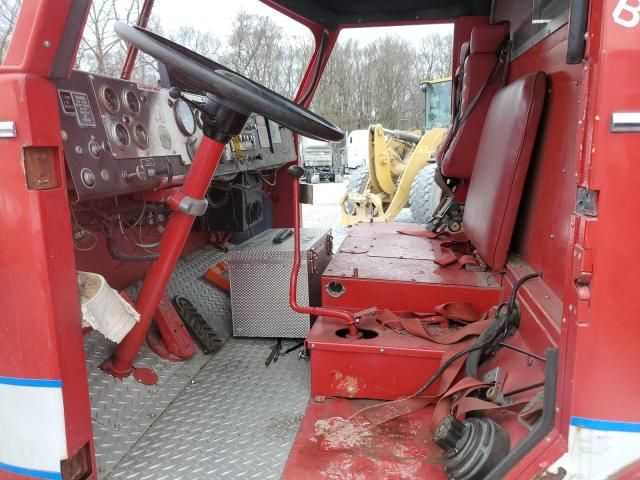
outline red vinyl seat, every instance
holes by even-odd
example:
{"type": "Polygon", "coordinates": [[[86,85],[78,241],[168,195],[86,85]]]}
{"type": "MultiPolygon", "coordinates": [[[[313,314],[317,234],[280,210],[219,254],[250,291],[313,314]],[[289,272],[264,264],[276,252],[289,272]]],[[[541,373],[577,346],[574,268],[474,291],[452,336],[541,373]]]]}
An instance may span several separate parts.
{"type": "Polygon", "coordinates": [[[452,139],[443,142],[447,149],[439,154],[439,162],[442,173],[445,177],[467,179],[471,177],[475,158],[487,112],[492,99],[495,94],[501,87],[500,76],[495,74],[501,48],[509,36],[509,23],[498,23],[500,24],[478,26],[473,28],[469,45],[463,44],[461,50],[461,58],[464,62],[460,76],[459,96],[454,114],[464,112],[484,85],[484,89],[476,103],[467,117],[457,129],[451,129],[452,139]],[[496,78],[490,78],[493,73],[496,78]]]}
{"type": "Polygon", "coordinates": [[[488,112],[479,144],[472,174],[473,180],[469,188],[463,219],[463,226],[468,238],[486,264],[493,270],[501,270],[505,265],[511,240],[542,113],[546,91],[546,75],[542,72],[537,72],[516,80],[499,91],[494,97],[488,112]]]}

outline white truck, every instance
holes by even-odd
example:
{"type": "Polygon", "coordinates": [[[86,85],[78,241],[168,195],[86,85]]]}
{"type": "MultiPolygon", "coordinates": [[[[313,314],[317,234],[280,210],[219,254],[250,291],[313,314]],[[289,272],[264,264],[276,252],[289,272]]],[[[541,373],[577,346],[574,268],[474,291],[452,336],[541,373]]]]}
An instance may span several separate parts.
{"type": "Polygon", "coordinates": [[[300,148],[300,153],[305,171],[305,179],[307,183],[317,183],[321,181],[335,182],[336,177],[341,171],[341,162],[339,157],[338,150],[333,143],[324,141],[301,137],[300,148]]]}
{"type": "Polygon", "coordinates": [[[369,136],[368,129],[363,129],[361,130],[354,130],[348,133],[346,140],[346,164],[345,166],[347,173],[359,167],[367,165],[369,136]]]}

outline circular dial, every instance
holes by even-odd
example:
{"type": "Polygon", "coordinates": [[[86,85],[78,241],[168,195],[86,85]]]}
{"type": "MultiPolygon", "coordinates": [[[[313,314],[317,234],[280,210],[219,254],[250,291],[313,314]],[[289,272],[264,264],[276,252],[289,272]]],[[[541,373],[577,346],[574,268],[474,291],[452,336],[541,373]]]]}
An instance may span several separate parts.
{"type": "Polygon", "coordinates": [[[134,140],[139,147],[143,148],[147,148],[149,143],[148,135],[145,129],[142,125],[138,124],[134,128],[133,136],[134,140]]]}
{"type": "Polygon", "coordinates": [[[113,127],[113,135],[115,140],[120,146],[125,147],[129,145],[130,141],[130,136],[128,131],[126,127],[121,123],[116,123],[113,127]]]}
{"type": "Polygon", "coordinates": [[[181,132],[185,135],[190,136],[194,134],[196,130],[196,121],[195,116],[190,106],[182,99],[177,99],[174,103],[174,115],[178,126],[181,132]]]}
{"type": "Polygon", "coordinates": [[[112,88],[108,86],[103,86],[100,91],[100,100],[103,105],[110,113],[115,114],[119,110],[120,106],[120,102],[118,96],[112,88]]]}
{"type": "Polygon", "coordinates": [[[171,135],[168,130],[166,126],[161,124],[158,128],[157,132],[162,146],[167,150],[171,149],[172,144],[172,140],[171,135]]]}
{"type": "Polygon", "coordinates": [[[132,90],[127,90],[124,95],[125,102],[129,110],[134,113],[139,113],[141,107],[141,103],[139,98],[132,90]]]}

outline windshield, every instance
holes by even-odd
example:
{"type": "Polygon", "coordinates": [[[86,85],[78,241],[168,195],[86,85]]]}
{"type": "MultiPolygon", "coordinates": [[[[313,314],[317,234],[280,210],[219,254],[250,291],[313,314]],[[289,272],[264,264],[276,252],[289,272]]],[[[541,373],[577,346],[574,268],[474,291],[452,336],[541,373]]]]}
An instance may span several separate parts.
{"type": "MultiPolygon", "coordinates": [[[[205,0],[156,0],[147,28],[262,84],[289,98],[294,96],[312,52],[314,43],[312,34],[305,26],[266,6],[258,0],[235,0],[231,2],[224,2],[205,0]]],[[[77,58],[76,67],[83,70],[119,78],[127,51],[126,44],[115,35],[112,27],[117,20],[131,24],[136,22],[142,5],[142,0],[93,0],[84,34],[77,58]]],[[[159,78],[156,61],[145,55],[139,55],[132,77],[136,82],[156,85],[159,78]]]]}
{"type": "Polygon", "coordinates": [[[451,75],[452,32],[454,27],[449,24],[436,25],[423,25],[345,29],[341,32],[328,63],[311,106],[312,110],[348,131],[366,129],[372,124],[381,123],[387,128],[404,130],[422,129],[425,123],[423,94],[420,87],[421,81],[437,79],[451,75]]]}

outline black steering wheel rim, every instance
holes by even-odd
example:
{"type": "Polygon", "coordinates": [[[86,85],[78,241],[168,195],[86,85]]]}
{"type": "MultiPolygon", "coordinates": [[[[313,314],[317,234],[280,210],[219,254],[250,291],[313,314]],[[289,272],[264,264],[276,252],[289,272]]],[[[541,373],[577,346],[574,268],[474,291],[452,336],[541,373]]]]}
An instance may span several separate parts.
{"type": "Polygon", "coordinates": [[[148,55],[189,77],[190,84],[215,96],[218,101],[227,107],[244,114],[257,113],[304,136],[325,141],[340,141],[344,139],[344,132],[330,122],[288,99],[224,66],[148,30],[118,21],[115,25],[115,31],[121,38],[148,55]]]}

